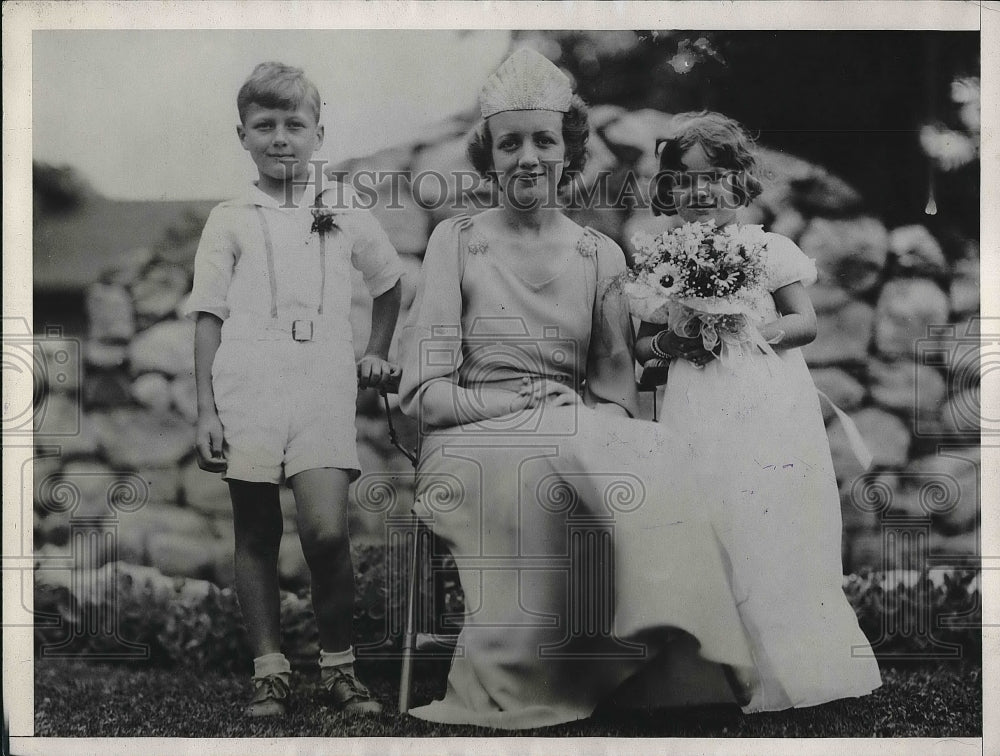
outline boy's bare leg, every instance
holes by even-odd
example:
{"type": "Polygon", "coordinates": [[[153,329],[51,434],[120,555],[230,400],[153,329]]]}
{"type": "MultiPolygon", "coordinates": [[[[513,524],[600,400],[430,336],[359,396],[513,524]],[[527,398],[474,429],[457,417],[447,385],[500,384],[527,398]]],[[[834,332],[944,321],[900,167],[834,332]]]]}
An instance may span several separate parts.
{"type": "Polygon", "coordinates": [[[280,603],[277,568],[279,548],[283,525],[277,485],[268,483],[254,483],[242,481],[230,481],[229,486],[233,505],[235,536],[235,580],[237,593],[247,629],[253,657],[280,652],[280,603]]]}
{"type": "Polygon", "coordinates": [[[356,677],[353,666],[351,644],[354,597],[354,579],[349,547],[347,504],[349,477],[345,470],[334,468],[304,470],[289,479],[296,499],[299,534],[312,579],[312,598],[318,626],[322,654],[319,661],[321,682],[329,699],[347,715],[367,715],[381,712],[382,706],[356,677]]]}
{"type": "Polygon", "coordinates": [[[312,598],[318,626],[321,649],[331,652],[346,650],[351,644],[351,636],[354,600],[354,577],[349,548],[348,521],[347,511],[349,478],[347,471],[337,468],[321,468],[302,471],[290,479],[296,502],[298,530],[304,554],[311,573],[312,585],[312,598]]]}

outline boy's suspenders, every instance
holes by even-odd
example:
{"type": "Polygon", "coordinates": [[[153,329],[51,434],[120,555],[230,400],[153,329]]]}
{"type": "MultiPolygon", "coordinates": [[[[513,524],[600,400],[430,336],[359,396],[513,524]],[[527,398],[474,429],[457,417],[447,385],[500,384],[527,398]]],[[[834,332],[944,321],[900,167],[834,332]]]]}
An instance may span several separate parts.
{"type": "MultiPolygon", "coordinates": [[[[270,298],[270,311],[272,319],[278,319],[277,302],[277,291],[274,261],[274,248],[272,236],[263,210],[260,205],[254,205],[260,224],[265,247],[267,273],[269,282],[270,298]]],[[[319,234],[320,246],[320,298],[317,310],[318,314],[322,316],[325,294],[326,266],[326,232],[322,230],[319,234]]]]}
{"type": "Polygon", "coordinates": [[[272,319],[277,319],[277,295],[276,278],[274,266],[274,254],[272,237],[261,206],[254,205],[260,224],[265,245],[267,270],[270,293],[270,311],[272,319]]]}
{"type": "Polygon", "coordinates": [[[318,314],[322,315],[325,295],[326,265],[326,231],[319,231],[320,257],[320,282],[321,284],[320,299],[318,306],[318,314]]]}

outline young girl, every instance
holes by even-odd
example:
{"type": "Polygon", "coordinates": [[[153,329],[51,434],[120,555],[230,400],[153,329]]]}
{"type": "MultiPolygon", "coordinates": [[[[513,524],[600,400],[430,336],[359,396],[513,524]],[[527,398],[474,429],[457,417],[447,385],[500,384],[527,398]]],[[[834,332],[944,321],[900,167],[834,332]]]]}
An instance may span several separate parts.
{"type": "MultiPolygon", "coordinates": [[[[740,672],[747,695],[746,712],[814,705],[840,698],[867,694],[882,684],[872,651],[842,590],[840,500],[818,396],[799,347],[815,339],[817,320],[805,287],[816,280],[816,267],[789,238],[767,233],[764,280],[751,299],[754,324],[775,352],[708,351],[699,339],[683,338],[666,326],[643,322],[635,348],[641,364],[655,357],[671,360],[660,422],[685,431],[700,453],[719,462],[720,473],[702,496],[730,561],[732,586],[753,655],[753,667],[740,672]]],[[[660,171],[653,212],[676,214],[685,222],[715,221],[719,228],[736,221],[738,212],[762,192],[750,140],[738,123],[718,113],[677,114],[671,135],[660,143],[660,171]]]]}

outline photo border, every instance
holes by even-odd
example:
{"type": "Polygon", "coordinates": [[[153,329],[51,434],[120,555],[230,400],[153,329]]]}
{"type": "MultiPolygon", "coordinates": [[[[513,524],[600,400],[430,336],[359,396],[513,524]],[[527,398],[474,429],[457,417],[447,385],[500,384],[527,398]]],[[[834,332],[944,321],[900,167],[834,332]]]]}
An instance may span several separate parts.
{"type": "MultiPolygon", "coordinates": [[[[132,29],[459,28],[618,29],[655,28],[698,29],[981,30],[983,139],[981,208],[1000,208],[1000,158],[996,138],[1000,98],[1000,2],[727,2],[617,3],[411,2],[202,2],[8,2],[3,4],[3,251],[4,316],[32,317],[31,173],[31,113],[31,32],[40,29],[132,29]]],[[[23,735],[34,726],[32,628],[4,626],[3,695],[13,754],[147,753],[235,754],[262,750],[300,754],[328,752],[334,740],[337,751],[361,752],[429,753],[460,750],[520,753],[608,753],[609,740],[580,738],[360,739],[295,738],[287,749],[276,739],[186,739],[36,738],[23,735]]],[[[996,514],[1000,488],[1000,443],[983,443],[982,552],[983,556],[983,738],[939,739],[670,739],[671,753],[760,753],[767,754],[872,753],[967,754],[977,747],[984,753],[996,752],[1000,738],[1000,692],[997,663],[1000,658],[1000,519],[996,514]]],[[[31,513],[11,513],[11,502],[23,501],[19,470],[31,447],[5,444],[3,456],[4,518],[3,541],[4,618],[31,609],[31,596],[21,597],[21,570],[11,568],[27,563],[20,546],[31,543],[31,513]]],[[[981,312],[984,318],[1000,315],[1000,218],[996,210],[982,213],[981,312]]],[[[665,744],[658,739],[614,740],[616,752],[661,753],[665,744]]],[[[4,385],[4,396],[21,396],[31,385],[4,385]]],[[[983,413],[997,408],[997,395],[983,393],[983,413]]]]}

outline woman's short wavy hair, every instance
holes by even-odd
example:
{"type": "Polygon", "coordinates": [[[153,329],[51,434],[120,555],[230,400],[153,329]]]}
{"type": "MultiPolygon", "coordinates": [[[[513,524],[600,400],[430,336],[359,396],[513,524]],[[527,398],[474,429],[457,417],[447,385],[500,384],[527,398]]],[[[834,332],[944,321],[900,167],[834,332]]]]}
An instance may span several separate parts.
{"type": "Polygon", "coordinates": [[[652,197],[653,214],[674,215],[677,211],[673,197],[678,177],[685,169],[681,159],[684,153],[695,145],[700,145],[713,163],[720,168],[735,172],[732,188],[741,204],[748,205],[764,190],[759,175],[759,167],[755,156],[753,139],[737,121],[717,112],[701,111],[676,114],[671,120],[669,136],[657,140],[656,151],[659,161],[659,170],[655,178],[655,190],[652,197]]]}
{"type": "MultiPolygon", "coordinates": [[[[579,96],[573,95],[569,109],[563,116],[562,136],[565,144],[567,165],[559,181],[558,188],[563,189],[573,181],[583,169],[588,157],[587,144],[590,132],[587,107],[579,96]]],[[[495,177],[492,155],[493,142],[488,119],[483,119],[475,128],[469,138],[466,153],[471,164],[482,177],[492,181],[495,177]]]]}

